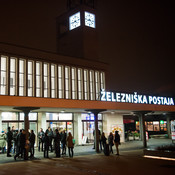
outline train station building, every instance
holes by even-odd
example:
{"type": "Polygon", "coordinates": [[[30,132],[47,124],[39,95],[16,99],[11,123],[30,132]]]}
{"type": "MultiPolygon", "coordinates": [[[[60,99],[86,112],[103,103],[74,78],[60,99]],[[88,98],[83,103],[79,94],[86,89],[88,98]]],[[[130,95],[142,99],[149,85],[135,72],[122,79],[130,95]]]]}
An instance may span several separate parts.
{"type": "Polygon", "coordinates": [[[0,43],[0,131],[6,131],[9,126],[13,126],[17,129],[34,129],[36,136],[41,127],[45,131],[49,126],[53,129],[65,130],[72,133],[77,145],[94,142],[94,137],[93,132],[95,129],[95,135],[98,135],[98,129],[107,136],[110,132],[119,131],[123,143],[126,139],[125,131],[128,123],[132,125],[132,122],[141,135],[140,137],[143,141],[144,146],[146,147],[146,136],[145,131],[165,133],[171,136],[171,120],[175,120],[175,113],[174,98],[150,95],[139,94],[136,92],[131,93],[113,92],[108,88],[109,68],[108,64],[99,61],[97,50],[98,39],[97,38],[97,23],[95,7],[95,1],[87,1],[68,2],[68,12],[62,15],[57,18],[57,53],[53,53],[41,50],[33,49],[7,43],[0,43]]]}

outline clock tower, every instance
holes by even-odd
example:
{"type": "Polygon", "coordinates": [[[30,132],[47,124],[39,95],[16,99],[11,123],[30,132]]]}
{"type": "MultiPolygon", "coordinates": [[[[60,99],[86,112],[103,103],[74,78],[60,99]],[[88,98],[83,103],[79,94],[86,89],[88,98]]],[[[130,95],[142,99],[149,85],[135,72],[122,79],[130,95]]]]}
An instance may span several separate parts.
{"type": "Polygon", "coordinates": [[[97,29],[96,8],[96,0],[67,0],[67,12],[57,18],[57,47],[58,53],[69,56],[78,57],[84,59],[98,60],[98,50],[97,29]]]}

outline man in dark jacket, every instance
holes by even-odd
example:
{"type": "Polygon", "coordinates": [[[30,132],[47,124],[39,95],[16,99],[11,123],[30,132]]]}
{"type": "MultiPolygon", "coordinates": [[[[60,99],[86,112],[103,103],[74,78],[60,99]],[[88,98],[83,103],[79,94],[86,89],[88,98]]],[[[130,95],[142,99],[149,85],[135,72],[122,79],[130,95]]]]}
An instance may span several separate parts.
{"type": "Polygon", "coordinates": [[[55,131],[54,144],[55,149],[56,157],[60,157],[60,142],[61,138],[59,133],[57,128],[55,131]]]}
{"type": "Polygon", "coordinates": [[[10,151],[12,147],[13,134],[10,129],[10,127],[8,127],[7,136],[6,141],[7,139],[7,157],[11,157],[10,152],[10,151]]]}
{"type": "Polygon", "coordinates": [[[49,138],[46,132],[45,135],[43,139],[44,147],[44,158],[49,158],[48,154],[49,148],[49,138]]]}
{"type": "Polygon", "coordinates": [[[43,139],[45,134],[44,133],[42,127],[38,133],[38,141],[39,139],[38,151],[40,151],[40,144],[41,146],[41,151],[43,151],[43,139]]]}
{"type": "Polygon", "coordinates": [[[25,151],[26,139],[25,130],[23,130],[21,131],[20,129],[20,132],[17,137],[18,143],[18,151],[14,157],[15,161],[17,156],[18,158],[21,153],[21,157],[25,156],[24,157],[25,160],[26,158],[26,149],[25,151]]]}
{"type": "Polygon", "coordinates": [[[66,156],[66,145],[67,133],[66,135],[65,130],[63,130],[61,134],[61,143],[62,151],[62,155],[64,155],[65,154],[66,156]]]}
{"type": "Polygon", "coordinates": [[[49,126],[48,129],[46,131],[47,135],[49,138],[49,145],[51,149],[51,152],[53,152],[52,144],[53,132],[51,128],[49,126]]]}
{"type": "Polygon", "coordinates": [[[30,146],[30,151],[31,155],[30,156],[31,158],[34,157],[34,149],[35,139],[35,135],[33,130],[31,130],[30,137],[29,136],[30,146]]]}

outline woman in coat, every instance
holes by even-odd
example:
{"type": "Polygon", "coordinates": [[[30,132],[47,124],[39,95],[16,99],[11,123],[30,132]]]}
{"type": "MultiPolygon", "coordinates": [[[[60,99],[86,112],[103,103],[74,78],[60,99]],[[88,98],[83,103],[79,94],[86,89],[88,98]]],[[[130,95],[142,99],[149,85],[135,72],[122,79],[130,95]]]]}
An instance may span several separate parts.
{"type": "Polygon", "coordinates": [[[73,137],[70,131],[68,134],[67,140],[67,144],[69,153],[69,157],[73,157],[73,150],[74,146],[73,141],[73,137]]]}

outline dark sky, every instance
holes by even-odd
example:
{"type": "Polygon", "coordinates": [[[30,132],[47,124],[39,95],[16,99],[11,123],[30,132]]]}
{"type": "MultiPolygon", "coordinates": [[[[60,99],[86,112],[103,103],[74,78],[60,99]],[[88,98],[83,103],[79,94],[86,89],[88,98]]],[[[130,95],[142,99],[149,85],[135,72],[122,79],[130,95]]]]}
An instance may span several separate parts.
{"type": "MultiPolygon", "coordinates": [[[[170,95],[168,96],[175,95],[175,74],[174,70],[175,48],[175,33],[173,1],[149,0],[145,1],[137,0],[99,0],[97,8],[97,18],[99,45],[99,52],[100,60],[110,64],[109,90],[121,92],[135,92],[153,94],[170,95]]],[[[0,42],[4,42],[55,52],[56,50],[56,17],[66,11],[66,0],[30,0],[0,0],[0,42]]]]}

